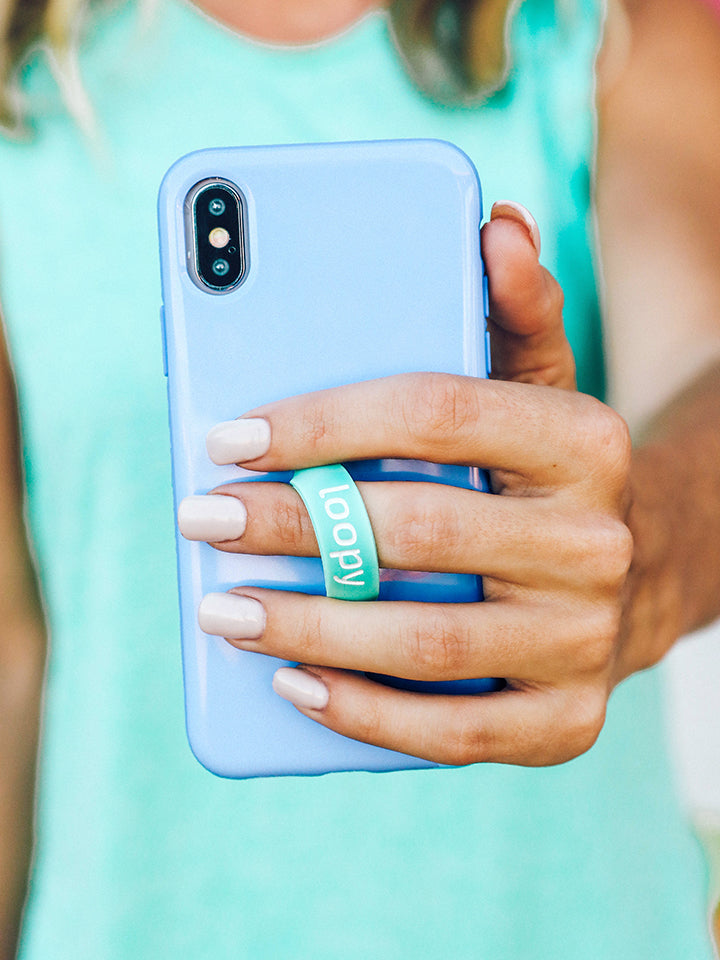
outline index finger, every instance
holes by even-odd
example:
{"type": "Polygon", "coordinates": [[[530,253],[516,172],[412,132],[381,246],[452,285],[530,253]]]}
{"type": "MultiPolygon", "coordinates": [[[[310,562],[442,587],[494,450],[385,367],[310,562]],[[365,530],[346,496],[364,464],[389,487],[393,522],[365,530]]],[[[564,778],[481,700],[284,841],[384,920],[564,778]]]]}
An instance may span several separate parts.
{"type": "Polygon", "coordinates": [[[208,435],[208,448],[215,463],[237,462],[261,471],[297,469],[321,464],[364,459],[403,458],[504,470],[531,478],[534,485],[552,486],[584,477],[596,464],[599,451],[608,447],[608,437],[622,420],[592,397],[537,385],[495,381],[437,373],[408,373],[297,396],[260,407],[235,420],[221,425],[208,435]],[[257,437],[257,425],[263,421],[269,425],[262,448],[247,446],[245,436],[257,437]],[[222,449],[220,460],[213,455],[215,446],[222,449]],[[216,444],[222,430],[222,444],[216,444]]]}

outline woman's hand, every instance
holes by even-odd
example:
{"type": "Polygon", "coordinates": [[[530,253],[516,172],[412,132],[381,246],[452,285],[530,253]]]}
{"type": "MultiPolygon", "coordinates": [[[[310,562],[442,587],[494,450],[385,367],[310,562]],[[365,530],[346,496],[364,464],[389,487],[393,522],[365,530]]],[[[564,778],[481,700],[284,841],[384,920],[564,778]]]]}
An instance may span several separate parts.
{"type": "MultiPolygon", "coordinates": [[[[490,470],[493,488],[499,496],[421,482],[359,484],[375,533],[381,567],[483,575],[486,601],[477,604],[359,603],[245,587],[201,608],[201,624],[206,631],[227,636],[235,646],[303,663],[303,668],[280,670],[274,687],[307,716],[349,737],[446,764],[488,761],[539,765],[563,762],[590,748],[602,727],[608,695],[623,673],[619,640],[625,581],[632,554],[632,539],[627,524],[630,442],[624,422],[604,404],[566,388],[574,386],[573,359],[562,329],[562,295],[556,282],[539,266],[536,229],[521,208],[499,204],[483,235],[483,250],[491,282],[491,323],[496,375],[516,382],[487,381],[437,374],[408,374],[292,398],[257,409],[213,436],[208,447],[216,458],[262,471],[287,470],[350,460],[395,457],[474,465],[490,470]],[[416,694],[381,685],[363,676],[362,670],[430,681],[490,676],[507,678],[506,689],[483,697],[416,694]]],[[[181,530],[224,551],[318,556],[317,543],[301,499],[284,483],[221,486],[212,497],[221,524],[203,537],[202,522],[180,513],[181,530]],[[221,534],[224,516],[232,517],[230,540],[221,534]]]]}

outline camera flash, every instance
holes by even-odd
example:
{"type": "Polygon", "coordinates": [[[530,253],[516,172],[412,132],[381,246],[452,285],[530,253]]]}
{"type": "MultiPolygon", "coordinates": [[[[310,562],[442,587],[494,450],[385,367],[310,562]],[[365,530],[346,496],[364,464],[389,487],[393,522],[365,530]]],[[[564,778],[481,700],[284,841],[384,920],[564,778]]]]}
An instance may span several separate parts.
{"type": "Polygon", "coordinates": [[[230,239],[230,235],[226,229],[221,227],[215,227],[209,234],[209,243],[215,248],[219,249],[225,247],[228,243],[230,239]]]}

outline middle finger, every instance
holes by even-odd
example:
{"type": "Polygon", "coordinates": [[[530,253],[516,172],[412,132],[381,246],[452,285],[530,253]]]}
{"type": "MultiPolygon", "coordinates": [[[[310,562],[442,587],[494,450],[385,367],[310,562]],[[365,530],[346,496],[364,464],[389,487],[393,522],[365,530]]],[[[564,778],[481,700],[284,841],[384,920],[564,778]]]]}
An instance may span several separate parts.
{"type": "MultiPolygon", "coordinates": [[[[541,589],[559,584],[577,588],[597,582],[600,572],[596,558],[604,555],[607,538],[613,534],[607,524],[589,522],[588,515],[566,508],[561,512],[554,503],[543,498],[500,497],[446,485],[413,481],[358,483],[376,538],[380,566],[393,569],[475,574],[541,589]]],[[[204,498],[191,498],[181,506],[178,517],[181,531],[191,539],[206,540],[222,551],[255,555],[319,556],[318,544],[305,506],[296,491],[287,484],[264,482],[226,484],[204,498]],[[215,519],[218,496],[234,498],[243,504],[247,517],[243,533],[238,536],[235,527],[229,527],[227,539],[219,529],[215,519]],[[214,520],[204,535],[202,515],[206,509],[214,520]]]]}

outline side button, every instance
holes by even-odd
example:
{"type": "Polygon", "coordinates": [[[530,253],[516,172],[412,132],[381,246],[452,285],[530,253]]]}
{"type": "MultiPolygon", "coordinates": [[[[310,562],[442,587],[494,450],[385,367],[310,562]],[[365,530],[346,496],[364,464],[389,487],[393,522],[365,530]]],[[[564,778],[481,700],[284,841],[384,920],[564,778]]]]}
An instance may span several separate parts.
{"type": "Polygon", "coordinates": [[[166,378],[168,374],[167,345],[166,334],[165,317],[164,306],[160,306],[160,320],[162,343],[163,371],[166,378]]]}
{"type": "MultiPolygon", "coordinates": [[[[483,271],[482,281],[484,317],[487,322],[489,315],[489,298],[488,279],[487,274],[483,271]]],[[[490,346],[490,337],[486,328],[485,335],[485,349],[486,371],[486,375],[490,376],[492,369],[490,346]]]]}

